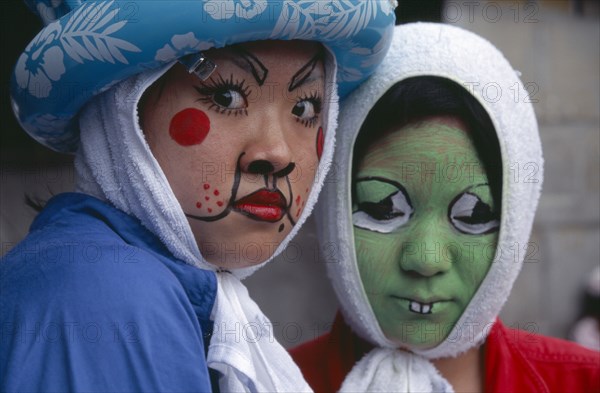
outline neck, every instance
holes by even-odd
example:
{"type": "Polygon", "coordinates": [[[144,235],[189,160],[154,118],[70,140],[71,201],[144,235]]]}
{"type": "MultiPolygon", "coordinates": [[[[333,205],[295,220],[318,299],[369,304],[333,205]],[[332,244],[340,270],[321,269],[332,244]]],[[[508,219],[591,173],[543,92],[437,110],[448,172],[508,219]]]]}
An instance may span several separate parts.
{"type": "Polygon", "coordinates": [[[432,362],[439,371],[442,376],[451,384],[456,392],[472,392],[484,390],[484,365],[483,346],[477,348],[473,348],[466,352],[454,358],[444,358],[432,360],[432,362]]]}

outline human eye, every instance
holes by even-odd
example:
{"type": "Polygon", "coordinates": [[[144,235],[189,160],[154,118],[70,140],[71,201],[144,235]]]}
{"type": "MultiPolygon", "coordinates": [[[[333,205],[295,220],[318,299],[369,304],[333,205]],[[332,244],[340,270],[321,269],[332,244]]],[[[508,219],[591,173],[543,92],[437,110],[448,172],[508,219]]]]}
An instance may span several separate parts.
{"type": "Polygon", "coordinates": [[[309,96],[305,96],[301,98],[297,101],[292,109],[292,114],[296,117],[297,121],[307,127],[311,127],[315,125],[319,118],[321,111],[321,98],[316,94],[318,93],[314,93],[309,96]]]}
{"type": "MultiPolygon", "coordinates": [[[[410,219],[414,211],[407,193],[405,189],[401,187],[378,201],[360,201],[362,196],[358,196],[359,200],[356,211],[353,212],[353,225],[360,228],[381,233],[389,233],[394,231],[405,225],[410,219]]],[[[356,193],[360,194],[360,190],[356,193]]]]}
{"type": "Polygon", "coordinates": [[[245,85],[245,81],[234,80],[232,74],[228,79],[224,79],[220,74],[216,80],[212,78],[200,86],[194,86],[197,91],[202,97],[198,100],[208,104],[210,109],[214,110],[218,113],[230,115],[247,114],[249,87],[245,85]]]}
{"type": "Polygon", "coordinates": [[[478,235],[491,233],[497,231],[499,227],[499,215],[493,211],[491,206],[483,201],[478,195],[470,192],[464,192],[454,199],[449,208],[449,218],[453,226],[459,231],[466,234],[478,235]]]}

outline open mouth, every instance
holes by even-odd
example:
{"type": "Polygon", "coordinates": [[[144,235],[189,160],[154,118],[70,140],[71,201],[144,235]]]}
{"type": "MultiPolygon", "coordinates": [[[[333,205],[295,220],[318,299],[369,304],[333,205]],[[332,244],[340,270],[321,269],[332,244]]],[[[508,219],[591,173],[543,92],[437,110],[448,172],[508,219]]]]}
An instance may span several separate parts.
{"type": "Polygon", "coordinates": [[[430,298],[425,301],[412,298],[397,296],[392,296],[399,301],[399,305],[408,311],[412,313],[422,315],[426,315],[433,314],[435,310],[436,313],[443,312],[451,302],[451,300],[443,298],[430,298]]]}
{"type": "Polygon", "coordinates": [[[287,206],[287,202],[285,196],[278,190],[271,190],[263,188],[241,198],[234,203],[233,208],[236,211],[256,220],[271,222],[278,222],[285,214],[287,206]]]}
{"type": "Polygon", "coordinates": [[[421,303],[414,300],[410,300],[409,303],[409,311],[420,314],[431,314],[433,311],[434,302],[430,303],[421,303]]]}

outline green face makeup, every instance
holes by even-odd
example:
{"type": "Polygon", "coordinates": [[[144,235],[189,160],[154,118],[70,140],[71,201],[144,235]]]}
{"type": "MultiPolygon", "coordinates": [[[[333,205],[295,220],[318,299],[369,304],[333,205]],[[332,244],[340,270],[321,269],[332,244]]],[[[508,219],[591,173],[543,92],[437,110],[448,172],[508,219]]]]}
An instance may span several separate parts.
{"type": "Polygon", "coordinates": [[[452,118],[433,118],[421,123],[407,126],[387,134],[370,147],[359,165],[354,182],[353,221],[358,266],[365,291],[383,332],[389,339],[409,348],[430,348],[442,343],[458,320],[485,276],[494,258],[498,238],[499,206],[494,206],[486,174],[468,135],[452,118]]]}

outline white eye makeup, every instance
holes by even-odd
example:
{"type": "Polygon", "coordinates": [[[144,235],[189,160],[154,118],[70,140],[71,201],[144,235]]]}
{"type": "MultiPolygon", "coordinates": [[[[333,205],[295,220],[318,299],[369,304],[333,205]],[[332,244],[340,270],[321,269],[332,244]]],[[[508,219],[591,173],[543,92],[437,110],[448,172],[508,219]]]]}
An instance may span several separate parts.
{"type": "Polygon", "coordinates": [[[411,217],[414,210],[407,192],[401,184],[384,178],[364,178],[357,180],[357,186],[358,202],[356,211],[353,214],[353,225],[359,228],[381,233],[390,233],[398,229],[407,223],[411,217]],[[384,194],[383,198],[376,196],[384,194]],[[362,194],[368,194],[362,198],[362,194]]]}
{"type": "Polygon", "coordinates": [[[452,202],[449,207],[448,212],[449,219],[453,226],[459,231],[466,234],[476,235],[492,233],[498,230],[500,224],[498,214],[494,212],[489,204],[484,202],[478,195],[473,192],[476,188],[488,186],[488,184],[475,186],[469,191],[464,192],[457,196],[452,202]]]}

